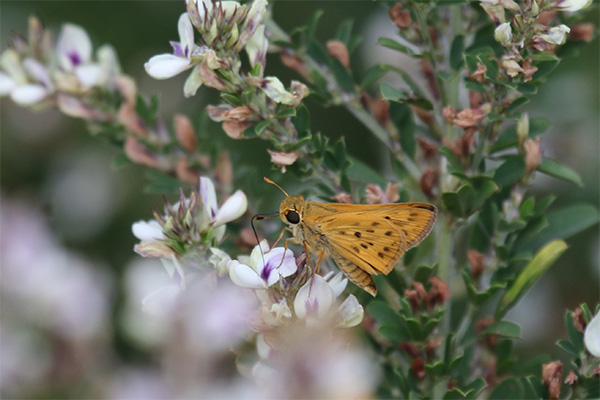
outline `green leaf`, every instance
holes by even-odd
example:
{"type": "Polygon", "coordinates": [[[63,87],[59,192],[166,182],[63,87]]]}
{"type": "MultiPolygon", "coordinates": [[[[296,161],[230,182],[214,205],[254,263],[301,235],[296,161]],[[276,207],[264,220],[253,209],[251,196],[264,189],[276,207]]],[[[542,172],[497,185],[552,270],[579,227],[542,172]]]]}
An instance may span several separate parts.
{"type": "Polygon", "coordinates": [[[384,82],[380,86],[380,91],[383,97],[383,99],[398,102],[402,102],[406,99],[407,95],[406,93],[389,85],[388,83],[384,82]]]}
{"type": "MultiPolygon", "coordinates": [[[[533,74],[532,78],[533,80],[537,80],[549,74],[559,65],[560,61],[558,60],[552,60],[554,61],[540,62],[535,64],[538,68],[538,70],[533,74]]],[[[544,53],[539,53],[542,54],[546,54],[544,53]]]]}
{"type": "Polygon", "coordinates": [[[516,132],[516,125],[512,125],[502,132],[495,141],[489,151],[490,154],[512,147],[517,146],[518,144],[518,140],[516,132]]]}
{"type": "Polygon", "coordinates": [[[524,219],[526,219],[534,215],[535,202],[535,198],[534,197],[530,197],[523,201],[522,201],[519,207],[519,218],[524,219]]]}
{"type": "Polygon", "coordinates": [[[530,242],[522,244],[519,249],[536,249],[551,240],[556,239],[566,239],[595,225],[600,221],[600,216],[596,207],[588,204],[574,204],[546,214],[547,226],[533,238],[530,242]]]}
{"type": "Polygon", "coordinates": [[[296,115],[296,109],[294,108],[285,108],[276,113],[275,117],[274,115],[274,119],[285,118],[291,117],[295,117],[296,115]]]}
{"type": "Polygon", "coordinates": [[[576,329],[574,323],[573,319],[568,310],[565,314],[565,324],[567,332],[570,342],[573,346],[574,350],[579,354],[585,351],[583,334],[576,329]]]}
{"type": "Polygon", "coordinates": [[[465,81],[465,87],[467,90],[476,92],[483,93],[487,90],[485,85],[481,83],[472,81],[465,81]]]}
{"type": "Polygon", "coordinates": [[[347,154],[347,159],[351,162],[351,166],[347,172],[349,178],[356,181],[368,183],[375,183],[381,185],[385,185],[387,181],[381,174],[369,166],[358,159],[347,154]]]}
{"type": "Polygon", "coordinates": [[[466,393],[465,393],[458,388],[453,388],[453,389],[446,392],[443,397],[444,400],[449,400],[466,399],[467,397],[466,393]]]}
{"type": "Polygon", "coordinates": [[[409,55],[414,57],[418,57],[422,56],[410,48],[392,39],[381,37],[377,43],[382,46],[401,52],[409,55]]]}
{"type": "Polygon", "coordinates": [[[392,65],[386,64],[381,64],[381,68],[386,71],[392,71],[397,73],[401,76],[403,81],[407,84],[415,95],[421,98],[427,98],[426,94],[424,93],[418,85],[408,73],[402,69],[392,65]]]}
{"type": "Polygon", "coordinates": [[[457,192],[446,192],[442,194],[442,201],[448,212],[453,215],[459,218],[463,216],[463,211],[461,205],[460,199],[457,192]]]}
{"type": "Polygon", "coordinates": [[[486,290],[478,292],[473,282],[469,272],[466,268],[460,271],[467,290],[467,294],[471,302],[477,306],[483,304],[497,292],[505,287],[507,285],[504,283],[494,283],[486,290]]]}
{"type": "Polygon", "coordinates": [[[462,66],[464,62],[463,56],[465,43],[465,35],[457,35],[452,42],[450,53],[450,66],[455,70],[459,70],[462,66]]]}
{"type": "Polygon", "coordinates": [[[474,194],[471,206],[475,209],[480,208],[486,200],[499,190],[498,186],[490,177],[484,176],[479,176],[471,178],[471,182],[475,191],[474,194]]]}
{"type": "Polygon", "coordinates": [[[132,164],[132,162],[124,153],[120,153],[122,154],[119,154],[114,158],[112,162],[111,167],[116,170],[120,169],[124,167],[132,164]]]}
{"type": "Polygon", "coordinates": [[[523,83],[519,85],[518,85],[517,89],[520,93],[525,95],[530,94],[536,94],[538,89],[537,86],[530,82],[526,82],[528,83],[523,83]]]}
{"type": "Polygon", "coordinates": [[[384,324],[378,330],[380,334],[389,339],[396,342],[411,341],[413,340],[412,336],[411,336],[406,327],[402,327],[397,325],[390,325],[384,324]]]}
{"type": "Polygon", "coordinates": [[[318,23],[320,19],[324,12],[322,9],[317,9],[306,24],[306,26],[305,31],[308,38],[310,38],[314,37],[318,23]]]}
{"type": "Polygon", "coordinates": [[[307,46],[307,51],[308,55],[317,61],[327,65],[331,64],[332,57],[329,54],[327,50],[322,44],[317,41],[313,39],[314,40],[310,40],[307,46]]]}
{"type": "Polygon", "coordinates": [[[156,171],[150,170],[146,172],[147,179],[152,183],[147,185],[143,190],[147,193],[160,194],[164,195],[171,194],[177,194],[182,184],[178,179],[168,175],[163,174],[156,171]]]}
{"type": "Polygon", "coordinates": [[[382,324],[393,325],[399,325],[403,323],[402,319],[397,311],[393,310],[389,304],[378,300],[374,300],[369,303],[367,307],[367,313],[373,317],[376,321],[382,324]]]}
{"type": "Polygon", "coordinates": [[[296,110],[296,116],[293,120],[293,123],[300,138],[301,137],[308,136],[310,130],[311,120],[310,115],[306,106],[302,104],[296,110]]]}
{"type": "Polygon", "coordinates": [[[465,62],[466,64],[470,74],[473,74],[478,68],[478,60],[474,55],[470,54],[465,54],[465,62]]]}
{"type": "Polygon", "coordinates": [[[399,131],[401,148],[411,159],[414,158],[417,144],[415,136],[415,123],[412,111],[406,103],[392,103],[390,106],[390,117],[399,131]]]}
{"type": "Polygon", "coordinates": [[[526,292],[549,268],[564,252],[567,248],[566,242],[559,240],[554,240],[546,245],[539,251],[525,268],[521,272],[517,277],[515,281],[505,294],[499,303],[496,315],[501,316],[505,314],[526,292]]]}
{"type": "Polygon", "coordinates": [[[494,210],[492,204],[488,201],[479,213],[472,230],[470,234],[469,247],[483,253],[487,252],[491,238],[494,234],[494,210]]]}
{"type": "Polygon", "coordinates": [[[352,19],[348,19],[344,21],[343,21],[340,25],[335,36],[336,38],[342,42],[347,46],[348,46],[350,41],[353,24],[353,20],[352,19]]]}
{"type": "Polygon", "coordinates": [[[583,186],[581,178],[576,172],[569,168],[549,158],[543,157],[540,164],[537,168],[538,171],[558,179],[566,181],[574,184],[579,186],[583,186]]]}
{"type": "Polygon", "coordinates": [[[504,163],[500,165],[494,174],[494,180],[500,188],[505,188],[509,187],[516,182],[522,178],[525,173],[525,163],[521,157],[517,156],[511,156],[506,159],[504,163]]]}
{"type": "Polygon", "coordinates": [[[231,105],[235,106],[239,106],[243,105],[243,103],[238,95],[235,95],[227,93],[221,92],[220,97],[226,102],[231,105]]]}
{"type": "Polygon", "coordinates": [[[274,121],[269,119],[258,123],[255,127],[255,131],[257,136],[260,136],[273,122],[274,121]]]}
{"type": "Polygon", "coordinates": [[[423,330],[420,323],[415,319],[413,318],[406,318],[405,322],[409,330],[412,340],[419,341],[423,340],[423,330]]]}
{"type": "Polygon", "coordinates": [[[498,77],[498,70],[499,70],[497,61],[494,59],[489,58],[485,57],[479,57],[481,63],[485,65],[487,69],[484,73],[484,75],[487,79],[493,81],[491,82],[496,82],[498,77]]]}
{"type": "Polygon", "coordinates": [[[464,170],[460,162],[456,156],[450,149],[446,147],[443,147],[439,149],[440,154],[441,153],[445,156],[449,163],[448,167],[448,171],[449,173],[453,173],[455,172],[464,175],[464,170]]]}
{"type": "Polygon", "coordinates": [[[504,110],[504,113],[508,115],[509,114],[513,113],[516,109],[530,101],[528,97],[523,96],[516,99],[504,110]]]}
{"type": "Polygon", "coordinates": [[[340,86],[346,93],[353,94],[355,93],[355,86],[354,81],[350,73],[336,57],[331,60],[331,70],[336,80],[340,86]]]}
{"type": "Polygon", "coordinates": [[[360,84],[360,90],[363,91],[384,76],[388,72],[379,65],[375,65],[369,69],[363,78],[360,84]]]}
{"type": "Polygon", "coordinates": [[[579,357],[579,354],[577,350],[573,345],[572,343],[566,340],[562,339],[556,343],[557,346],[567,353],[574,357],[579,357]]]}
{"type": "Polygon", "coordinates": [[[520,326],[512,322],[506,321],[497,321],[485,329],[481,334],[491,334],[506,338],[521,338],[521,330],[520,326]]]}
{"type": "Polygon", "coordinates": [[[551,124],[549,120],[545,118],[532,118],[529,122],[529,135],[532,139],[543,133],[551,126],[551,124]]]}

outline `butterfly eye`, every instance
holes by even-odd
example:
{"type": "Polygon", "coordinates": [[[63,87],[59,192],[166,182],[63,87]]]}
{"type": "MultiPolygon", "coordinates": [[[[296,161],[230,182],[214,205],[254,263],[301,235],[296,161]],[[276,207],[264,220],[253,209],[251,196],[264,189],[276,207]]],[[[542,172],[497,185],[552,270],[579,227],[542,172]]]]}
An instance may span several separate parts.
{"type": "Polygon", "coordinates": [[[298,224],[300,221],[300,217],[298,213],[296,211],[292,210],[287,213],[286,216],[287,221],[292,224],[298,224]]]}

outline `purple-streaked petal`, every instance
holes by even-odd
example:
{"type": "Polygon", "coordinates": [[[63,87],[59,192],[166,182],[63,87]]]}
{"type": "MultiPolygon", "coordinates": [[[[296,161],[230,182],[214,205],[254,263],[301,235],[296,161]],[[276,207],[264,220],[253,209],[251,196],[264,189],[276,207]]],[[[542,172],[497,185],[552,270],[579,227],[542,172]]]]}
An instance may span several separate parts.
{"type": "MultiPolygon", "coordinates": [[[[255,246],[252,251],[250,257],[250,264],[258,271],[262,270],[263,266],[263,256],[265,256],[265,263],[266,261],[266,256],[272,252],[267,253],[270,248],[266,240],[262,240],[259,245],[255,246]]],[[[276,249],[271,250],[275,251],[276,249]]]]}
{"type": "Polygon", "coordinates": [[[73,71],[76,66],[90,62],[92,51],[92,44],[86,32],[82,27],[72,24],[65,24],[62,28],[57,41],[57,47],[59,63],[64,70],[69,72],[73,71]]]}
{"type": "Polygon", "coordinates": [[[151,220],[149,221],[140,221],[133,223],[132,227],[132,231],[135,237],[142,241],[151,242],[160,240],[164,238],[164,236],[161,225],[155,220],[151,220]]]}
{"type": "Polygon", "coordinates": [[[267,286],[265,282],[257,275],[256,271],[247,265],[239,263],[237,260],[232,260],[228,265],[230,278],[233,283],[241,287],[260,289],[266,288],[267,286]]]}
{"type": "Polygon", "coordinates": [[[16,103],[23,105],[31,105],[39,102],[45,98],[49,94],[48,90],[44,87],[40,85],[34,84],[27,84],[18,86],[12,90],[11,95],[11,99],[16,103]]]}
{"type": "Polygon", "coordinates": [[[345,328],[349,328],[357,325],[362,322],[364,315],[364,309],[359,303],[354,295],[349,295],[344,302],[340,305],[339,310],[341,318],[340,322],[338,324],[339,327],[345,328]]]}
{"type": "Polygon", "coordinates": [[[104,71],[99,65],[95,64],[88,64],[86,65],[82,65],[75,68],[75,73],[80,83],[86,88],[90,88],[96,86],[105,81],[105,76],[104,71]]]}
{"type": "Polygon", "coordinates": [[[319,318],[327,314],[331,307],[335,298],[333,290],[327,283],[323,277],[319,275],[314,275],[311,286],[311,279],[303,286],[299,290],[294,301],[294,310],[298,318],[319,318]]]}
{"type": "Polygon", "coordinates": [[[176,256],[175,255],[171,255],[160,259],[167,273],[180,287],[185,288],[185,275],[181,266],[176,256]]]}
{"type": "Polygon", "coordinates": [[[155,79],[167,79],[177,75],[182,72],[192,67],[192,66],[186,58],[178,57],[171,54],[162,54],[153,57],[147,62],[144,65],[146,72],[155,79]]]}
{"type": "Polygon", "coordinates": [[[185,57],[189,59],[191,56],[192,51],[195,46],[194,41],[194,29],[192,24],[189,18],[187,13],[182,13],[178,21],[178,31],[180,40],[181,48],[185,57]]]}
{"type": "Polygon", "coordinates": [[[216,215],[217,209],[217,200],[214,185],[211,179],[206,177],[201,177],[200,182],[199,189],[205,214],[210,221],[214,221],[216,215]]]}
{"type": "Polygon", "coordinates": [[[214,221],[214,226],[222,225],[234,220],[242,216],[245,212],[247,208],[247,199],[244,193],[240,190],[238,190],[230,197],[229,197],[217,212],[214,221]]]}

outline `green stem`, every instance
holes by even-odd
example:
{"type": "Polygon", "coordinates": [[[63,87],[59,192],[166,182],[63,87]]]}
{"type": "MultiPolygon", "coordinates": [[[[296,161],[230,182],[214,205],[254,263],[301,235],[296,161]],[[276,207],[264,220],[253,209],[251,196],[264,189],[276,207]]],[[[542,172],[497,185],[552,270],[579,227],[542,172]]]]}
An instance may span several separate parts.
{"type": "MultiPolygon", "coordinates": [[[[452,227],[450,222],[444,213],[440,213],[438,222],[437,223],[436,251],[438,256],[438,269],[437,274],[442,281],[448,283],[452,273],[452,250],[453,246],[452,239],[452,227]]],[[[451,301],[446,301],[444,312],[442,319],[442,326],[443,332],[450,332],[451,306],[451,301]]]]}

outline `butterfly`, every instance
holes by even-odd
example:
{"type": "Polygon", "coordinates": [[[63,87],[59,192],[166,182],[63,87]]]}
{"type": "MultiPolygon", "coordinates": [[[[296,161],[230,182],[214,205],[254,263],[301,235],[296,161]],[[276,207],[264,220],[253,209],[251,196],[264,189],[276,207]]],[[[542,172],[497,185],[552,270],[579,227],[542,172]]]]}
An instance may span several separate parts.
{"type": "Polygon", "coordinates": [[[430,204],[417,202],[365,205],[361,204],[323,203],[305,200],[302,195],[291,196],[274,182],[265,177],[265,181],[278,187],[287,196],[280,204],[279,216],[288,226],[294,236],[287,240],[303,244],[309,258],[309,252],[317,256],[317,269],[325,256],[330,256],[349,280],[373,296],[377,295],[377,289],[371,275],[389,274],[404,253],[424,240],[431,231],[436,219],[437,208],[430,204]]]}

